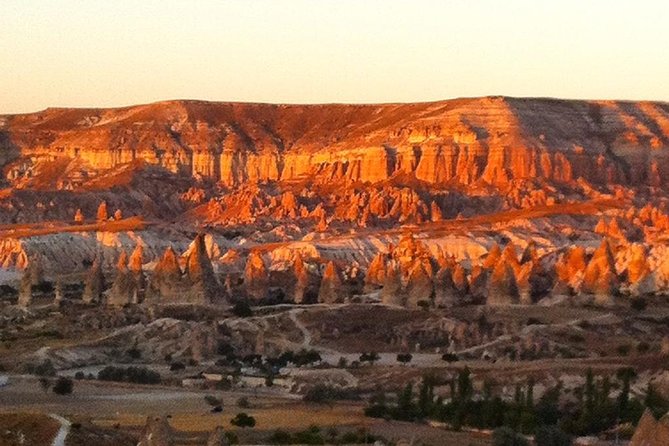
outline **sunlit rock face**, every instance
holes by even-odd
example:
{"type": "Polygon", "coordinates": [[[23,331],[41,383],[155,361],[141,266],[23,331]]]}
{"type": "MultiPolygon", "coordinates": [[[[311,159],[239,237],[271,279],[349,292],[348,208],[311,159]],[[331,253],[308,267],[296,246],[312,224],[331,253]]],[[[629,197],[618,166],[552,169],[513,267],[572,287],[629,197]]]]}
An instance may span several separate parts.
{"type": "Polygon", "coordinates": [[[50,282],[67,275],[85,281],[83,301],[119,306],[138,303],[187,303],[227,305],[228,300],[248,299],[252,304],[379,301],[408,308],[456,306],[462,304],[529,305],[554,296],[611,306],[619,296],[639,297],[663,293],[669,289],[669,255],[663,236],[669,228],[669,204],[666,193],[669,170],[669,106],[660,102],[572,101],[491,97],[416,104],[354,105],[276,105],[174,101],[117,109],[57,109],[0,118],[0,162],[3,174],[0,196],[0,267],[3,281],[22,291],[20,305],[33,305],[21,276],[40,257],[50,282]]]}
{"type": "MultiPolygon", "coordinates": [[[[4,159],[17,159],[7,176],[17,182],[28,181],[35,162],[43,159],[76,161],[86,170],[97,171],[138,160],[197,177],[209,178],[229,186],[258,182],[294,180],[318,174],[318,181],[381,182],[395,175],[407,174],[431,184],[483,182],[503,186],[514,180],[538,178],[566,183],[581,177],[592,183],[641,183],[655,186],[666,184],[669,168],[666,143],[669,130],[669,113],[664,104],[647,102],[577,101],[491,97],[416,104],[362,105],[275,105],[173,101],[119,109],[48,109],[37,113],[5,117],[3,129],[4,159]]],[[[61,185],[77,182],[75,168],[61,185]]]]}

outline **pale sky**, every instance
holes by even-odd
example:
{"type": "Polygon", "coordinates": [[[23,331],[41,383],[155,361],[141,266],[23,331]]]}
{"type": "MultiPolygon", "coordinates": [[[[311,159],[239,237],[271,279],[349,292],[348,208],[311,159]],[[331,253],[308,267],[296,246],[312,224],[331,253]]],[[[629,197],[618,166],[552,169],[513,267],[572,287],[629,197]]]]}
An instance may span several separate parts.
{"type": "Polygon", "coordinates": [[[173,99],[294,103],[355,102],[411,102],[486,95],[539,96],[577,98],[669,100],[669,1],[659,0],[451,0],[240,0],[236,1],[208,0],[175,1],[163,0],[0,0],[0,114],[34,111],[53,106],[119,106],[173,99]]]}

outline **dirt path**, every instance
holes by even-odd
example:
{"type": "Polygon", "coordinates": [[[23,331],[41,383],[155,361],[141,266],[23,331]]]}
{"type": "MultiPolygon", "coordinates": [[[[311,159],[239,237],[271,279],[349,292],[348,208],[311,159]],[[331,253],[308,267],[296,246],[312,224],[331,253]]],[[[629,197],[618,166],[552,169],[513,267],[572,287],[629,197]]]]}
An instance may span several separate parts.
{"type": "Polygon", "coordinates": [[[71,426],[70,421],[56,414],[49,414],[49,417],[59,422],[61,426],[59,430],[52,443],[52,446],[65,446],[65,442],[66,438],[69,433],[71,426]]]}

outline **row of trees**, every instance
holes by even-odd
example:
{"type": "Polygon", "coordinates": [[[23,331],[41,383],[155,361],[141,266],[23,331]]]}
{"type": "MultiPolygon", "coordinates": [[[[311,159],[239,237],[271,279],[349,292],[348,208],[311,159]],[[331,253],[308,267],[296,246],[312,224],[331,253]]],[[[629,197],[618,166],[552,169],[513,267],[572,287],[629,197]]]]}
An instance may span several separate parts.
{"type": "Polygon", "coordinates": [[[662,398],[650,384],[643,399],[633,398],[630,392],[630,385],[636,375],[632,368],[621,368],[613,378],[608,376],[595,377],[592,370],[587,370],[585,384],[573,390],[572,398],[564,398],[566,391],[561,384],[547,390],[537,401],[534,397],[535,382],[530,378],[525,385],[517,385],[512,400],[504,399],[494,392],[496,384],[490,380],[484,380],[482,392],[475,393],[471,373],[466,367],[446,383],[450,386],[450,398],[435,397],[434,389],[438,381],[434,376],[424,376],[416,393],[413,383],[408,383],[391,404],[383,392],[372,397],[365,411],[367,416],[410,421],[432,419],[449,423],[455,430],[465,426],[492,429],[504,427],[526,434],[535,434],[549,425],[571,435],[582,435],[598,433],[624,422],[636,423],[646,406],[658,416],[669,411],[669,402],[662,398]]]}

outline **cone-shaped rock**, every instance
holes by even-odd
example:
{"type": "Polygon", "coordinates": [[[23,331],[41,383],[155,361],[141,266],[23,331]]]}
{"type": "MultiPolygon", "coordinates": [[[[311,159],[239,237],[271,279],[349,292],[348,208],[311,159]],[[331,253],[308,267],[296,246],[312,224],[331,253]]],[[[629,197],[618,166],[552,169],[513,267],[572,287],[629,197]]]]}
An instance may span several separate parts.
{"type": "Polygon", "coordinates": [[[84,291],[81,299],[86,303],[96,303],[101,301],[104,288],[105,281],[102,269],[102,260],[101,255],[97,255],[88,272],[85,283],[84,291]]]}
{"type": "Polygon", "coordinates": [[[225,434],[223,427],[219,426],[209,435],[206,446],[230,446],[225,434]]]}
{"type": "Polygon", "coordinates": [[[581,289],[582,292],[595,295],[595,303],[602,305],[607,305],[613,302],[613,295],[617,292],[619,283],[615,268],[615,262],[608,242],[605,239],[596,251],[586,268],[581,289]]]}
{"type": "Polygon", "coordinates": [[[452,280],[454,286],[459,293],[463,296],[469,293],[469,284],[467,278],[467,273],[463,266],[459,263],[456,263],[453,269],[452,280]]]}
{"type": "Polygon", "coordinates": [[[150,416],[148,418],[139,440],[136,446],[172,446],[174,445],[172,428],[171,430],[167,418],[163,417],[150,416]]]}
{"type": "Polygon", "coordinates": [[[308,290],[310,280],[308,271],[305,267],[304,262],[300,254],[298,253],[294,261],[292,270],[294,278],[294,282],[290,288],[292,288],[292,298],[294,303],[299,304],[304,303],[305,297],[308,290]]]}
{"type": "Polygon", "coordinates": [[[365,285],[370,289],[383,285],[386,278],[386,265],[388,261],[388,255],[382,252],[378,252],[370,263],[367,272],[365,279],[365,285]]]}
{"type": "Polygon", "coordinates": [[[173,295],[175,291],[181,288],[182,284],[182,272],[176,254],[170,245],[165,251],[163,255],[155,267],[151,279],[149,289],[152,298],[168,298],[173,295]]]}
{"type": "Polygon", "coordinates": [[[393,261],[388,266],[386,277],[381,293],[382,302],[387,305],[394,305],[399,306],[404,305],[405,297],[401,280],[401,273],[397,264],[393,261]]]}
{"type": "Polygon", "coordinates": [[[198,234],[193,243],[193,247],[187,259],[186,266],[186,275],[192,285],[191,294],[191,301],[201,303],[212,303],[216,295],[218,288],[218,284],[214,272],[212,264],[206,249],[205,242],[203,234],[198,234]]]}
{"type": "Polygon", "coordinates": [[[33,288],[31,270],[30,265],[24,271],[20,281],[17,305],[22,308],[27,308],[32,302],[32,286],[33,288]]]}
{"type": "Polygon", "coordinates": [[[425,262],[417,262],[410,270],[405,290],[406,294],[406,306],[410,308],[416,308],[424,304],[431,305],[433,301],[433,285],[432,268],[428,260],[425,262]]]}
{"type": "Polygon", "coordinates": [[[256,251],[251,251],[247,259],[244,274],[244,285],[247,293],[253,300],[260,300],[267,296],[269,278],[269,274],[261,254],[256,251]]]}
{"type": "Polygon", "coordinates": [[[136,284],[132,274],[128,269],[128,258],[125,251],[121,251],[117,265],[117,270],[116,275],[108,296],[107,303],[108,305],[120,307],[133,302],[133,297],[136,296],[137,290],[136,284]]]}
{"type": "Polygon", "coordinates": [[[647,261],[647,255],[643,246],[639,244],[634,244],[630,247],[631,253],[631,258],[627,267],[627,274],[630,287],[630,291],[632,295],[636,296],[653,293],[657,291],[654,274],[651,271],[647,261]]]}
{"type": "Polygon", "coordinates": [[[646,408],[639,422],[632,438],[628,446],[664,446],[669,445],[669,416],[665,415],[661,420],[656,420],[650,410],[646,408]]]}
{"type": "Polygon", "coordinates": [[[492,269],[498,264],[501,257],[502,252],[498,244],[496,242],[491,248],[486,257],[482,265],[485,269],[492,269]]]}
{"type": "Polygon", "coordinates": [[[519,303],[519,295],[516,280],[513,269],[505,262],[499,262],[492,271],[489,280],[487,300],[487,304],[492,305],[504,305],[519,303]]]}
{"type": "Polygon", "coordinates": [[[460,300],[461,296],[453,280],[453,270],[451,265],[444,265],[437,273],[435,277],[434,290],[434,305],[437,307],[451,307],[457,304],[460,300]]]}
{"type": "Polygon", "coordinates": [[[63,284],[61,280],[57,279],[55,283],[54,290],[55,295],[54,298],[54,304],[59,305],[61,304],[64,298],[63,284]]]}
{"type": "Polygon", "coordinates": [[[505,247],[501,254],[500,260],[510,266],[516,275],[520,272],[520,262],[518,261],[518,257],[516,247],[514,243],[510,241],[505,247]]]}
{"type": "Polygon", "coordinates": [[[136,293],[139,298],[142,298],[146,287],[146,280],[143,269],[143,246],[138,243],[129,258],[128,263],[128,268],[133,277],[136,284],[136,293]]]}
{"type": "Polygon", "coordinates": [[[341,282],[337,269],[334,263],[330,261],[325,268],[321,282],[318,295],[318,302],[329,304],[336,303],[340,303],[344,301],[344,296],[342,295],[341,282]]]}

